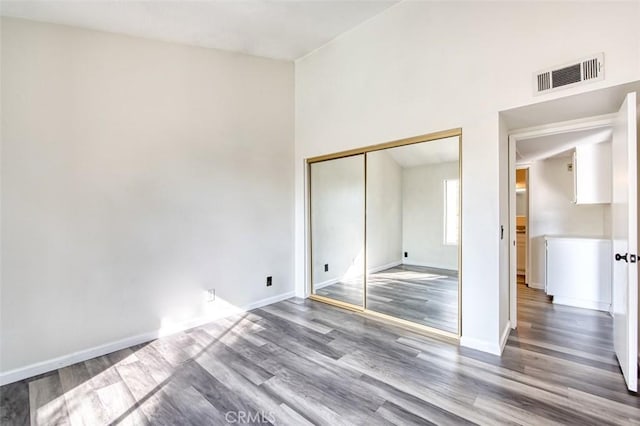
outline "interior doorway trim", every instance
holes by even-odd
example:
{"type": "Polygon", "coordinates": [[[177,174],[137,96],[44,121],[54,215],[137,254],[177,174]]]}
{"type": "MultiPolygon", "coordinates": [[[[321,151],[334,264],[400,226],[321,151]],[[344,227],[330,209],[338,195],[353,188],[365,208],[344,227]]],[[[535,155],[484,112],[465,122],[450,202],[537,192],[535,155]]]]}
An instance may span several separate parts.
{"type": "Polygon", "coordinates": [[[373,318],[394,323],[399,326],[411,329],[417,332],[432,336],[438,336],[458,341],[462,335],[462,230],[462,211],[463,207],[462,200],[463,185],[462,176],[462,128],[451,129],[402,139],[310,158],[306,159],[306,203],[308,207],[306,217],[308,241],[308,255],[305,262],[307,266],[306,283],[309,299],[321,302],[360,313],[373,318]],[[458,137],[458,173],[459,185],[458,204],[459,208],[458,229],[458,291],[457,300],[458,304],[457,333],[453,333],[367,309],[366,302],[367,287],[366,240],[366,187],[367,183],[366,164],[366,153],[392,148],[443,139],[450,137],[458,137]],[[311,227],[311,165],[319,162],[348,157],[364,154],[365,162],[365,210],[364,215],[365,237],[364,274],[363,295],[364,299],[363,306],[353,304],[314,294],[313,281],[313,247],[312,243],[313,233],[311,227]]]}
{"type": "MultiPolygon", "coordinates": [[[[612,113],[573,120],[514,130],[509,133],[508,141],[509,179],[509,232],[510,236],[509,253],[509,317],[511,326],[514,330],[517,326],[517,256],[515,248],[516,240],[516,199],[515,194],[516,174],[516,142],[523,140],[580,131],[612,127],[616,114],[612,113]]],[[[528,268],[531,272],[529,244],[530,240],[529,229],[527,229],[528,268]]]]}

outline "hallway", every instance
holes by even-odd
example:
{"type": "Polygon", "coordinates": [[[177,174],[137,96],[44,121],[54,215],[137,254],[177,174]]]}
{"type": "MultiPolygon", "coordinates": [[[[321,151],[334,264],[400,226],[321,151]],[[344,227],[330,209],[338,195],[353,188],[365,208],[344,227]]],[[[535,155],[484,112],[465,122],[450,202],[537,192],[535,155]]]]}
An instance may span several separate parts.
{"type": "Polygon", "coordinates": [[[608,313],[553,304],[543,290],[534,289],[518,283],[518,328],[512,331],[502,356],[502,365],[510,369],[522,371],[530,377],[563,386],[569,399],[589,398],[588,393],[612,400],[612,408],[616,405],[614,401],[639,407],[638,397],[628,392],[614,353],[612,319],[608,313]]]}

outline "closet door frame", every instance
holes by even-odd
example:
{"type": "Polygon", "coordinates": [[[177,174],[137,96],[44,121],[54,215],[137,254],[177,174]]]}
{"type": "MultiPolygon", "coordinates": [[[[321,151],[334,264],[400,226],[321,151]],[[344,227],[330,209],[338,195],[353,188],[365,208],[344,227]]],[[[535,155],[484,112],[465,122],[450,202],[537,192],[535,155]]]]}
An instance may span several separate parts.
{"type": "Polygon", "coordinates": [[[307,277],[307,289],[310,289],[309,299],[325,303],[364,314],[372,318],[382,319],[424,334],[441,336],[459,341],[462,331],[462,210],[462,192],[463,187],[462,174],[462,128],[455,128],[447,130],[378,144],[309,158],[306,161],[306,171],[307,189],[306,204],[307,208],[306,221],[308,239],[306,263],[308,272],[307,277]],[[366,254],[367,246],[367,219],[366,215],[367,207],[367,198],[366,194],[367,182],[367,153],[392,148],[447,138],[458,137],[459,218],[458,229],[458,321],[457,333],[453,333],[367,309],[367,258],[366,254]],[[362,306],[355,305],[319,295],[314,294],[313,281],[313,254],[312,245],[313,231],[311,227],[311,164],[357,155],[364,155],[364,210],[363,214],[364,220],[364,257],[363,302],[362,306]]]}
{"type": "Polygon", "coordinates": [[[366,159],[366,154],[362,153],[354,153],[354,154],[339,156],[316,161],[307,160],[307,169],[308,195],[307,199],[308,213],[307,217],[309,241],[308,251],[309,255],[307,262],[309,272],[310,299],[322,302],[357,312],[362,312],[366,311],[366,281],[367,277],[366,272],[366,199],[366,172],[367,168],[366,159]],[[362,191],[364,196],[363,213],[363,257],[363,296],[362,305],[357,305],[325,296],[314,294],[313,279],[313,230],[311,225],[312,221],[311,178],[311,166],[320,162],[358,156],[362,155],[363,161],[363,171],[364,175],[362,191]]]}

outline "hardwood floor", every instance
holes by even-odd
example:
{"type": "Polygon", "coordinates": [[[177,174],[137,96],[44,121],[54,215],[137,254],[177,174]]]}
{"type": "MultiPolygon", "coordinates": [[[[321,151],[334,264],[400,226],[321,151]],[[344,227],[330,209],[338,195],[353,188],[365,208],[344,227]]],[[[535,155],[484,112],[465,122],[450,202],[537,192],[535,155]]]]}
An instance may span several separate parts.
{"type": "Polygon", "coordinates": [[[424,336],[353,313],[313,301],[293,299],[124,350],[0,388],[1,424],[155,424],[164,425],[249,423],[353,425],[410,424],[558,424],[595,425],[640,423],[640,401],[627,392],[612,350],[610,318],[605,313],[551,305],[542,291],[521,287],[519,293],[519,329],[511,335],[501,358],[424,336]]]}
{"type": "MultiPolygon", "coordinates": [[[[457,334],[458,320],[458,279],[456,271],[409,265],[399,265],[369,275],[367,283],[367,308],[371,310],[457,334]]],[[[323,296],[361,306],[363,299],[363,286],[361,278],[341,282],[321,288],[316,293],[323,296]]]]}

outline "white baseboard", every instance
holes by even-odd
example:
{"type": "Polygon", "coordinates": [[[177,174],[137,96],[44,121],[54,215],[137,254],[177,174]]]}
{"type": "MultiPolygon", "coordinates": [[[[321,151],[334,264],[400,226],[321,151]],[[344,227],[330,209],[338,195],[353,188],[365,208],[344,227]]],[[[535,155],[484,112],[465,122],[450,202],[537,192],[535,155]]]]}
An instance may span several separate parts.
{"type": "MultiPolygon", "coordinates": [[[[385,270],[402,264],[401,260],[383,265],[377,267],[371,268],[367,270],[368,274],[371,274],[385,270]]],[[[330,279],[319,283],[315,283],[313,286],[314,290],[318,290],[331,285],[336,284],[340,282],[340,278],[333,278],[335,279],[330,279]]]]}
{"type": "Polygon", "coordinates": [[[509,336],[512,328],[511,326],[511,322],[507,320],[507,322],[501,336],[500,343],[500,355],[501,355],[503,351],[509,336]]]}
{"type": "Polygon", "coordinates": [[[402,263],[403,265],[412,266],[417,266],[436,269],[441,269],[439,270],[458,272],[456,268],[452,268],[447,266],[440,266],[432,263],[428,264],[423,262],[418,262],[412,261],[409,259],[403,259],[402,263]]]}
{"type": "Polygon", "coordinates": [[[395,261],[390,263],[371,268],[370,268],[366,271],[370,274],[376,273],[388,269],[398,266],[402,264],[402,261],[395,261]]]}
{"type": "Polygon", "coordinates": [[[463,336],[462,335],[460,339],[460,346],[466,347],[499,356],[501,355],[501,349],[499,343],[493,343],[478,339],[463,336]]]}
{"type": "Polygon", "coordinates": [[[321,282],[313,285],[314,290],[322,289],[322,288],[335,284],[339,282],[339,279],[337,278],[333,279],[332,279],[321,282]]]}
{"type": "Polygon", "coordinates": [[[543,283],[530,282],[529,281],[528,286],[532,288],[544,290],[545,287],[543,283]]]}
{"type": "Polygon", "coordinates": [[[218,312],[215,316],[198,317],[175,325],[169,331],[165,329],[159,329],[79,351],[48,360],[0,373],[0,386],[11,383],[91,359],[133,346],[151,341],[161,337],[200,326],[224,317],[262,307],[293,297],[295,292],[291,291],[260,300],[241,307],[235,307],[218,312]]]}
{"type": "Polygon", "coordinates": [[[460,345],[466,347],[489,353],[494,355],[501,356],[511,331],[511,322],[508,320],[501,334],[499,342],[497,344],[482,340],[461,336],[460,341],[460,345]]]}
{"type": "Polygon", "coordinates": [[[590,309],[608,312],[610,311],[611,304],[607,303],[585,300],[570,298],[554,296],[553,299],[553,303],[556,304],[564,305],[581,308],[590,309]]]}

